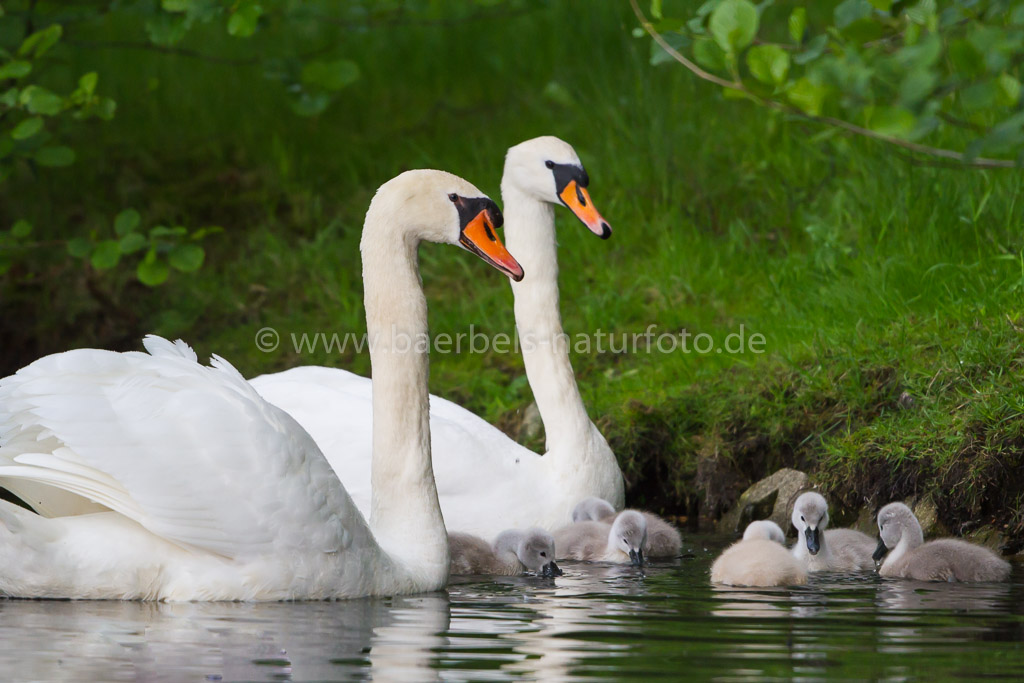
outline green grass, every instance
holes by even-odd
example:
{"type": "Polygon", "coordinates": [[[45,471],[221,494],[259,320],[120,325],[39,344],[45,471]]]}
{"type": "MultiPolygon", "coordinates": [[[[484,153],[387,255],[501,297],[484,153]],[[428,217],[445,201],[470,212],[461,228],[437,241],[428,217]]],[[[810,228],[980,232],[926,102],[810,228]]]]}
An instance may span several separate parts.
{"type": "MultiPolygon", "coordinates": [[[[17,176],[0,190],[0,221],[29,216],[47,238],[108,228],[110,217],[125,205],[139,207],[149,224],[224,225],[201,272],[152,291],[128,282],[124,275],[86,275],[76,265],[55,262],[31,278],[0,281],[12,369],[42,353],[83,345],[136,349],[144,331],[184,337],[203,355],[219,352],[249,376],[301,364],[329,364],[368,372],[366,355],[261,353],[252,341],[257,329],[269,325],[288,333],[363,331],[358,245],[362,215],[376,185],[408,167],[441,167],[463,175],[496,198],[505,148],[533,135],[557,134],[574,145],[590,171],[594,201],[616,229],[608,243],[593,238],[564,211],[559,211],[562,312],[567,333],[689,330],[722,339],[740,327],[765,335],[766,354],[575,354],[572,360],[590,413],[613,443],[629,479],[632,500],[671,510],[717,514],[751,481],[781,465],[803,466],[847,507],[932,492],[948,525],[985,518],[1024,534],[1020,479],[1024,398],[1020,382],[1024,240],[1019,173],[970,171],[915,165],[877,143],[848,139],[723,96],[679,69],[648,66],[649,42],[631,38],[632,17],[625,3],[552,2],[522,16],[447,26],[399,26],[359,33],[316,27],[300,32],[271,31],[257,46],[280,54],[331,39],[363,66],[363,78],[323,115],[311,121],[291,115],[282,94],[256,70],[143,52],[67,49],[68,70],[53,69],[56,82],[90,67],[101,71],[101,88],[120,102],[117,120],[80,131],[78,164],[68,170],[17,176]]],[[[513,331],[510,290],[502,278],[454,249],[426,247],[421,252],[433,332],[513,331]]],[[[433,355],[430,388],[514,432],[530,397],[518,355],[433,355]]],[[[195,48],[224,55],[252,48],[209,33],[190,38],[195,48]]],[[[131,37],[137,26],[77,27],[79,39],[131,37]]]]}

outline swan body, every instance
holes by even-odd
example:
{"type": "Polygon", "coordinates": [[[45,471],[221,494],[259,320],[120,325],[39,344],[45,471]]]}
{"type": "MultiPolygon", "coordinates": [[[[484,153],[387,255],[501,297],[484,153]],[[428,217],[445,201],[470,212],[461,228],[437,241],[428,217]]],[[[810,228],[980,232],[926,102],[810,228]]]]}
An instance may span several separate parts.
{"type": "Polygon", "coordinates": [[[807,573],[802,564],[785,548],[783,532],[777,524],[768,520],[752,522],[746,529],[742,539],[725,550],[715,561],[711,568],[710,577],[712,583],[735,586],[749,586],[758,587],[800,585],[807,583],[807,573]]]}
{"type": "Polygon", "coordinates": [[[555,543],[551,534],[539,527],[525,530],[506,530],[497,537],[493,545],[476,536],[460,533],[448,533],[451,558],[450,574],[455,575],[518,575],[530,571],[542,576],[561,576],[562,572],[555,562],[555,543]]]}
{"type": "Polygon", "coordinates": [[[874,559],[879,560],[889,552],[879,570],[879,575],[929,581],[950,581],[967,582],[1006,581],[1010,574],[1010,565],[986,548],[958,539],[947,538],[924,542],[920,524],[909,507],[902,503],[897,502],[886,505],[879,511],[878,520],[880,536],[874,559]]]}
{"type": "Polygon", "coordinates": [[[625,510],[618,514],[611,523],[587,520],[573,523],[556,530],[554,534],[557,559],[573,559],[577,560],[628,563],[639,566],[643,566],[647,535],[646,520],[642,514],[634,510],[625,510]]]}
{"type": "MultiPolygon", "coordinates": [[[[644,511],[639,511],[645,518],[647,529],[647,544],[644,548],[644,555],[649,558],[674,558],[679,556],[682,546],[682,539],[678,530],[671,524],[655,514],[644,511]]],[[[573,523],[587,520],[608,522],[617,515],[615,509],[608,501],[595,497],[590,497],[578,503],[574,508],[572,514],[573,523]]]]}
{"type": "Polygon", "coordinates": [[[872,557],[875,544],[866,534],[850,529],[826,530],[828,523],[828,509],[826,499],[816,492],[806,492],[797,498],[792,514],[792,522],[798,533],[798,538],[792,549],[792,554],[804,564],[808,572],[823,571],[873,570],[874,564],[872,557]]]}
{"type": "MultiPolygon", "coordinates": [[[[148,336],[143,354],[82,349],[45,357],[0,382],[0,483],[46,513],[82,511],[68,516],[46,516],[0,501],[0,593],[16,597],[181,600],[269,600],[342,598],[435,590],[445,586],[449,561],[447,539],[431,475],[427,414],[426,355],[414,349],[401,352],[383,343],[371,351],[379,401],[374,406],[372,497],[369,524],[354,504],[312,438],[288,414],[264,400],[229,363],[215,356],[210,367],[202,366],[188,345],[148,336]]],[[[420,241],[437,241],[468,246],[513,278],[523,273],[483,223],[501,223],[497,207],[466,181],[441,171],[410,171],[381,186],[368,209],[362,242],[368,328],[377,331],[394,326],[409,333],[426,332],[426,309],[415,256],[420,241]]]]}
{"type": "MultiPolygon", "coordinates": [[[[505,206],[506,242],[531,277],[513,284],[517,330],[525,367],[547,434],[547,452],[541,456],[515,442],[486,421],[454,403],[431,395],[430,416],[434,472],[444,517],[449,527],[491,539],[508,527],[557,528],[569,523],[575,502],[592,495],[606,499],[619,509],[624,505],[624,484],[614,453],[587,414],[570,365],[559,310],[557,251],[553,205],[565,204],[594,232],[606,238],[611,230],[594,207],[585,188],[589,180],[573,148],[555,137],[540,137],[520,144],[508,150],[501,187],[505,206]]],[[[288,412],[312,434],[358,507],[367,511],[370,500],[370,406],[374,388],[370,380],[335,368],[302,367],[253,379],[252,383],[267,400],[288,412]]]]}

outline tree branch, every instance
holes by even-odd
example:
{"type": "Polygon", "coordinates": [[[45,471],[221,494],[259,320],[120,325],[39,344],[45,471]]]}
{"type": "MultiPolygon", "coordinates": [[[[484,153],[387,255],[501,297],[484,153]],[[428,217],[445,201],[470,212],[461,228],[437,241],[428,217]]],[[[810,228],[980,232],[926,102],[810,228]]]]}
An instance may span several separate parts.
{"type": "Polygon", "coordinates": [[[955,161],[966,167],[981,168],[1018,168],[1017,162],[1009,160],[978,157],[968,160],[964,154],[956,151],[924,145],[885,135],[835,117],[810,115],[800,110],[777,101],[763,99],[748,90],[741,82],[729,81],[704,70],[677,51],[657,32],[639,7],[637,0],[630,0],[630,4],[641,26],[668,54],[701,79],[714,83],[722,87],[744,93],[769,108],[814,122],[821,123],[841,129],[860,136],[884,142],[919,153],[955,161]]]}

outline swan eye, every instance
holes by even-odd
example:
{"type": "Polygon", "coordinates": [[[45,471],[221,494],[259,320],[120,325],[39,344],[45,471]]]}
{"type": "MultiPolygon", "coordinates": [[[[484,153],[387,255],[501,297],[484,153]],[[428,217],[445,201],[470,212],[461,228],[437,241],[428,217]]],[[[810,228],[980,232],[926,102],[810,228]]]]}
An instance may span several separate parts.
{"type": "Polygon", "coordinates": [[[549,160],[545,161],[545,166],[549,169],[553,169],[555,165],[553,161],[549,160]]]}
{"type": "Polygon", "coordinates": [[[459,197],[456,193],[452,193],[448,195],[449,200],[454,203],[458,201],[459,197]]]}
{"type": "Polygon", "coordinates": [[[545,558],[547,557],[547,553],[546,552],[542,552],[541,551],[540,556],[545,558]]]}
{"type": "Polygon", "coordinates": [[[803,515],[801,515],[801,521],[806,522],[806,521],[803,515]]]}

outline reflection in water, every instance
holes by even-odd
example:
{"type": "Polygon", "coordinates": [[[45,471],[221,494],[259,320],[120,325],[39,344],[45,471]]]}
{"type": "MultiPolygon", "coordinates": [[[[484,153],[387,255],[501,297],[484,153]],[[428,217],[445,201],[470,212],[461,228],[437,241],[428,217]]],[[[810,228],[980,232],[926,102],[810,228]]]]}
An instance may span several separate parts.
{"type": "Polygon", "coordinates": [[[718,677],[734,679],[841,676],[845,678],[1017,676],[1024,658],[1024,573],[1017,567],[1012,584],[934,584],[881,579],[871,573],[813,576],[809,584],[798,588],[734,589],[708,586],[706,574],[717,547],[680,561],[652,566],[642,574],[632,567],[565,563],[565,576],[554,579],[511,577],[482,581],[458,580],[447,592],[397,598],[325,603],[270,603],[163,604],[106,602],[0,601],[0,669],[7,680],[371,680],[390,681],[636,678],[718,677]]]}

